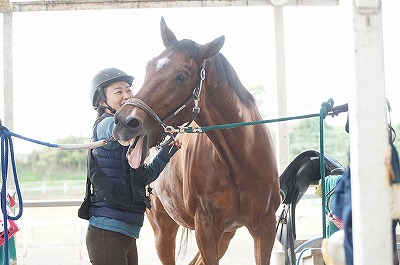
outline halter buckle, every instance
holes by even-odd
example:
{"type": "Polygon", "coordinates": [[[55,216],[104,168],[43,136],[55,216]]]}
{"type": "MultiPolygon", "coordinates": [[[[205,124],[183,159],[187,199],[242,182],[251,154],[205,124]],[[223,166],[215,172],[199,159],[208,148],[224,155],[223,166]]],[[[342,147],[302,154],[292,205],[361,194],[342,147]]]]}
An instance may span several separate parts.
{"type": "Polygon", "coordinates": [[[205,71],[204,66],[205,62],[203,65],[203,69],[202,67],[200,74],[200,77],[202,81],[205,80],[205,71]]]}

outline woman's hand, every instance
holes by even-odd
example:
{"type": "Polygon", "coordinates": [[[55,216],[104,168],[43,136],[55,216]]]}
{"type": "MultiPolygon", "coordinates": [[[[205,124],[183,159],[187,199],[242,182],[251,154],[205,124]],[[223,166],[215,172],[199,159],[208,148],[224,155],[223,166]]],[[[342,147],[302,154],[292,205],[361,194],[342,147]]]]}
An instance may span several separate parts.
{"type": "Polygon", "coordinates": [[[172,157],[176,152],[177,151],[181,148],[182,144],[181,140],[178,139],[174,139],[176,140],[170,142],[168,145],[172,147],[170,148],[168,154],[169,152],[170,157],[172,157]]]}
{"type": "Polygon", "coordinates": [[[171,146],[175,146],[177,150],[178,149],[179,151],[180,147],[181,149],[182,143],[180,139],[176,139],[176,140],[171,142],[171,143],[168,144],[171,146]]]}

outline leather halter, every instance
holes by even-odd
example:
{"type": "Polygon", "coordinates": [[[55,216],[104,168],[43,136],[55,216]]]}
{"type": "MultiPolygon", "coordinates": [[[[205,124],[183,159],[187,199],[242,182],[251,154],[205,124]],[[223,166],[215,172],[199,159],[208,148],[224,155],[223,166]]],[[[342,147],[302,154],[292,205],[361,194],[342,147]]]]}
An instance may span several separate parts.
{"type": "Polygon", "coordinates": [[[194,101],[194,106],[192,110],[192,116],[191,120],[182,126],[186,126],[193,122],[200,110],[198,103],[200,99],[201,90],[203,85],[203,81],[205,80],[205,65],[206,61],[203,61],[202,68],[200,72],[200,76],[198,86],[194,88],[191,96],[178,108],[164,119],[161,119],[151,107],[146,103],[142,100],[138,98],[132,98],[127,100],[124,105],[131,105],[139,108],[143,110],[162,126],[163,130],[163,133],[161,138],[160,143],[164,141],[164,140],[167,135],[171,136],[171,139],[167,143],[174,139],[174,135],[177,134],[170,131],[168,131],[167,127],[166,122],[171,119],[175,116],[181,111],[192,101],[194,101]]]}

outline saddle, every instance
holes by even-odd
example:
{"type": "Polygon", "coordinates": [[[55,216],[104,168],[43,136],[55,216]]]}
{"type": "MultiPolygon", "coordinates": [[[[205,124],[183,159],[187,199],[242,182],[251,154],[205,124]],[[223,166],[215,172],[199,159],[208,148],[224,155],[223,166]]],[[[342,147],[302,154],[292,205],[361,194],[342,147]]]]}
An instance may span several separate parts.
{"type": "MultiPolygon", "coordinates": [[[[321,180],[320,169],[320,152],[313,150],[307,150],[298,155],[287,167],[280,177],[280,190],[282,201],[282,209],[278,217],[276,228],[276,237],[283,246],[285,251],[285,265],[296,263],[294,248],[294,243],[296,239],[295,214],[295,209],[298,202],[308,189],[310,185],[318,185],[320,178],[321,180]]],[[[334,175],[340,175],[344,172],[346,168],[330,155],[326,154],[324,156],[325,176],[334,175]]]]}

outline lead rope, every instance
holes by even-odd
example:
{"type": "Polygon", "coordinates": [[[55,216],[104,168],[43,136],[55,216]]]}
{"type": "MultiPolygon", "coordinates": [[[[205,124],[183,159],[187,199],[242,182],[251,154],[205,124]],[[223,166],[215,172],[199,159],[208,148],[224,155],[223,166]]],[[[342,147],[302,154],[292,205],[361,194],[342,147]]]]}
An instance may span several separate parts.
{"type": "Polygon", "coordinates": [[[9,255],[8,224],[8,220],[18,220],[22,216],[23,208],[23,202],[18,180],[15,162],[14,155],[13,142],[12,144],[11,134],[8,129],[2,126],[0,120],[1,140],[1,154],[2,176],[1,201],[1,205],[3,216],[4,234],[4,238],[5,242],[4,245],[4,249],[5,265],[9,265],[9,255]],[[7,210],[7,174],[8,172],[9,154],[11,159],[11,164],[13,172],[15,186],[18,199],[19,207],[18,206],[19,211],[16,216],[12,216],[8,215],[7,210]]]}
{"type": "Polygon", "coordinates": [[[92,149],[106,145],[109,141],[115,141],[113,137],[108,138],[110,139],[101,140],[94,142],[87,143],[81,144],[57,144],[45,142],[26,137],[9,131],[6,127],[1,127],[1,119],[0,122],[0,131],[7,130],[7,134],[11,136],[37,144],[46,146],[52,148],[56,148],[62,150],[83,150],[92,149]]]}
{"type": "Polygon", "coordinates": [[[4,253],[5,265],[9,265],[9,245],[8,220],[18,220],[22,216],[23,210],[23,202],[17,174],[16,165],[14,155],[14,149],[12,141],[12,136],[31,142],[53,148],[58,148],[62,150],[76,150],[91,149],[102,146],[113,140],[112,138],[85,144],[67,144],[61,145],[44,142],[25,137],[9,131],[6,127],[3,126],[1,120],[0,121],[1,154],[1,162],[2,182],[0,203],[3,215],[4,241],[4,253]],[[7,180],[9,161],[9,156],[11,159],[11,164],[16,192],[18,199],[18,214],[15,216],[8,215],[7,210],[7,180]]]}

